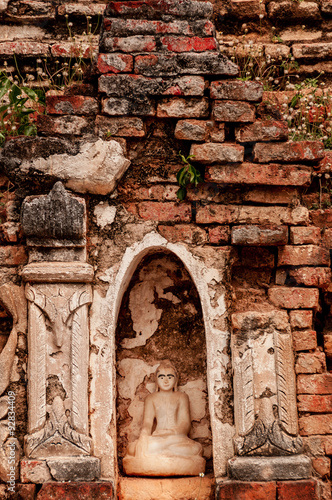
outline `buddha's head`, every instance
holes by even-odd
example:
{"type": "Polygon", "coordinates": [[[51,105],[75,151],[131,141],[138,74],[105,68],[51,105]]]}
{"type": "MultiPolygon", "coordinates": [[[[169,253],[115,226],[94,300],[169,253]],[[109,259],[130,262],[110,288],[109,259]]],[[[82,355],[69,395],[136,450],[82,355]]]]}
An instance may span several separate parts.
{"type": "Polygon", "coordinates": [[[164,392],[173,391],[177,391],[178,378],[178,374],[176,369],[172,362],[168,360],[163,360],[157,368],[155,375],[156,383],[157,387],[156,391],[166,391],[164,392]]]}

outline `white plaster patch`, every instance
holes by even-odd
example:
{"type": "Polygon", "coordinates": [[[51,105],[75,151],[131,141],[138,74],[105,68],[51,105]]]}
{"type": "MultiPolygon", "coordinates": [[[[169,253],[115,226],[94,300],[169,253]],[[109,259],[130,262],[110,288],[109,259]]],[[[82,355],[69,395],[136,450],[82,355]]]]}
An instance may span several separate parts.
{"type": "Polygon", "coordinates": [[[139,359],[125,358],[119,362],[118,368],[119,374],[122,378],[118,382],[118,390],[120,397],[133,400],[135,396],[136,389],[143,381],[146,376],[150,377],[149,376],[156,371],[158,364],[151,366],[139,359]]]}
{"type": "Polygon", "coordinates": [[[96,222],[99,227],[104,228],[104,227],[113,223],[115,218],[116,212],[116,208],[113,206],[109,206],[107,203],[101,202],[95,207],[94,212],[94,214],[96,218],[96,222]]]}

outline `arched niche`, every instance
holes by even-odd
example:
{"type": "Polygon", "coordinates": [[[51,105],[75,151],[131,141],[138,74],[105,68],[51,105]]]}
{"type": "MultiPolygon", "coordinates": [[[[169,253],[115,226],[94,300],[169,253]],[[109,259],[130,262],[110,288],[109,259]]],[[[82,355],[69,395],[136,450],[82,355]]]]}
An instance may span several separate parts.
{"type": "Polygon", "coordinates": [[[183,264],[174,254],[168,251],[154,251],[145,256],[138,265],[124,294],[118,317],[116,335],[117,381],[117,452],[119,468],[122,474],[122,460],[126,453],[128,443],[138,439],[141,429],[145,396],[155,391],[155,382],[154,373],[161,360],[170,359],[179,372],[179,390],[184,392],[189,396],[192,425],[189,437],[201,443],[203,450],[203,455],[207,462],[207,471],[212,471],[212,439],[207,397],[206,342],[202,310],[199,297],[194,284],[183,264]]]}
{"type": "Polygon", "coordinates": [[[190,247],[184,244],[176,244],[170,243],[154,231],[145,235],[143,239],[126,248],[120,260],[105,273],[103,280],[108,282],[109,286],[105,297],[95,291],[91,312],[91,345],[92,343],[90,370],[91,374],[90,397],[91,433],[94,445],[94,455],[101,459],[102,478],[116,480],[117,474],[116,389],[116,360],[115,351],[116,347],[115,336],[119,312],[124,294],[137,267],[147,254],[159,252],[167,252],[175,255],[182,263],[189,275],[197,291],[201,305],[205,332],[207,360],[206,372],[209,410],[211,421],[214,473],[217,478],[226,475],[227,460],[233,456],[233,448],[232,439],[234,434],[230,353],[230,336],[226,295],[227,295],[228,270],[230,266],[230,252],[228,248],[200,247],[190,247]]]}

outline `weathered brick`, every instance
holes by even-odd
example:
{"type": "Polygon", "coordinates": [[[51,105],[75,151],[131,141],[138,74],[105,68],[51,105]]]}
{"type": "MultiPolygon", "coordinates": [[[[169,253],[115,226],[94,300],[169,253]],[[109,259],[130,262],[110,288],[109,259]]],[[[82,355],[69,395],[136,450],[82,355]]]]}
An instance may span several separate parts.
{"type": "Polygon", "coordinates": [[[294,165],[288,165],[266,164],[268,165],[249,163],[242,163],[238,165],[231,165],[208,167],[205,174],[207,181],[220,182],[227,184],[239,184],[262,185],[284,185],[297,186],[309,185],[311,180],[311,171],[310,167],[294,165]]]}
{"type": "Polygon", "coordinates": [[[54,57],[67,57],[86,58],[86,59],[95,57],[98,52],[98,39],[96,38],[90,43],[63,42],[56,43],[51,46],[51,55],[54,57]]]}
{"type": "Polygon", "coordinates": [[[331,282],[331,268],[306,267],[302,267],[297,269],[291,269],[287,271],[287,282],[294,284],[315,287],[327,289],[331,282]]]}
{"type": "Polygon", "coordinates": [[[278,493],[278,500],[318,500],[318,497],[316,493],[316,482],[313,480],[301,480],[299,481],[291,481],[279,482],[277,483],[278,493]]]}
{"type": "Polygon", "coordinates": [[[236,101],[223,101],[217,100],[213,102],[213,115],[216,121],[231,122],[253,122],[255,119],[255,108],[253,105],[246,102],[236,101]]]}
{"type": "Polygon", "coordinates": [[[332,231],[329,231],[329,228],[332,228],[332,209],[326,209],[322,210],[310,210],[310,217],[314,225],[324,229],[323,239],[323,243],[325,247],[331,248],[332,238],[331,239],[332,231]]]}
{"type": "Polygon", "coordinates": [[[147,76],[174,76],[187,74],[198,75],[221,75],[236,76],[239,71],[239,67],[223,55],[219,53],[206,52],[196,53],[188,52],[190,53],[176,53],[162,54],[140,55],[135,57],[135,73],[147,76]]]}
{"type": "Polygon", "coordinates": [[[7,7],[8,2],[5,2],[5,6],[7,6],[6,15],[7,19],[14,21],[18,21],[22,23],[29,21],[37,21],[48,20],[54,19],[55,15],[55,6],[52,2],[46,1],[22,0],[19,2],[10,2],[7,7]]]}
{"type": "Polygon", "coordinates": [[[327,357],[327,358],[331,360],[332,358],[332,334],[325,334],[325,332],[323,336],[324,344],[324,350],[327,357]]]}
{"type": "Polygon", "coordinates": [[[249,226],[234,226],[231,231],[232,244],[236,245],[251,246],[264,246],[285,245],[288,240],[288,226],[257,226],[251,225],[249,226]]]}
{"type": "MultiPolygon", "coordinates": [[[[326,361],[325,354],[321,352],[316,352],[312,353],[300,353],[297,358],[295,366],[295,370],[297,374],[304,373],[323,373],[326,369],[326,361]]],[[[332,407],[332,398],[331,400],[331,409],[332,407]]],[[[314,410],[307,410],[310,411],[316,411],[314,410]]]]}
{"type": "Polygon", "coordinates": [[[156,50],[156,41],[154,36],[142,35],[134,35],[136,36],[118,37],[108,37],[103,39],[101,50],[108,52],[116,52],[120,51],[128,53],[148,52],[152,52],[156,50]]]}
{"type": "Polygon", "coordinates": [[[1,500],[35,500],[36,490],[36,484],[25,484],[15,483],[15,489],[13,493],[11,489],[9,491],[10,483],[6,484],[0,484],[0,496],[1,500]]]}
{"type": "Polygon", "coordinates": [[[204,144],[193,144],[190,150],[190,154],[194,156],[194,161],[205,164],[212,163],[235,162],[239,162],[243,161],[244,155],[244,148],[238,144],[232,143],[219,144],[217,143],[206,143],[204,144]]]}
{"type": "Polygon", "coordinates": [[[153,220],[163,222],[187,222],[191,221],[192,216],[191,209],[191,205],[188,203],[164,202],[151,202],[150,201],[138,203],[137,207],[139,216],[146,220],[153,220]]]}
{"type": "Polygon", "coordinates": [[[103,135],[108,133],[112,136],[129,137],[144,137],[146,132],[144,123],[142,119],[135,117],[120,117],[114,118],[106,117],[101,115],[97,115],[96,120],[96,133],[99,135],[103,135]]]}
{"type": "Polygon", "coordinates": [[[205,98],[192,98],[186,99],[174,97],[172,98],[164,99],[158,103],[157,108],[157,117],[162,118],[200,118],[208,117],[209,113],[208,100],[205,98]]]}
{"type": "Polygon", "coordinates": [[[102,15],[105,9],[105,4],[101,3],[91,3],[87,4],[75,3],[68,3],[66,4],[59,5],[57,13],[61,16],[68,14],[68,15],[81,16],[93,16],[102,15]]]}
{"type": "Polygon", "coordinates": [[[171,78],[150,78],[139,75],[102,75],[99,79],[99,92],[105,92],[108,96],[129,97],[148,95],[154,96],[161,95],[197,96],[203,96],[205,85],[204,78],[200,76],[186,76],[171,78]]]}
{"type": "Polygon", "coordinates": [[[178,190],[178,185],[162,184],[157,184],[150,186],[143,186],[138,184],[130,185],[120,184],[122,185],[118,185],[118,190],[119,194],[133,199],[140,200],[172,201],[178,201],[176,194],[178,190]]]}
{"type": "Polygon", "coordinates": [[[184,242],[189,244],[200,245],[206,243],[207,239],[206,231],[194,225],[182,225],[180,224],[175,226],[159,225],[158,228],[158,232],[165,238],[169,241],[174,242],[184,242]]]}
{"type": "Polygon", "coordinates": [[[5,267],[10,266],[16,266],[24,264],[27,262],[27,255],[26,250],[24,246],[4,246],[0,248],[0,259],[1,265],[5,267]]]}
{"type": "Polygon", "coordinates": [[[121,16],[122,18],[139,19],[160,19],[160,16],[169,15],[181,18],[210,18],[213,12],[211,3],[203,3],[198,1],[184,2],[180,0],[147,0],[129,1],[113,1],[109,2],[106,11],[106,16],[112,17],[121,16]]]}
{"type": "Polygon", "coordinates": [[[322,439],[325,453],[327,454],[325,455],[332,455],[332,436],[322,436],[322,439]]]}
{"type": "Polygon", "coordinates": [[[187,52],[192,51],[197,52],[212,51],[217,49],[217,42],[215,38],[188,37],[174,36],[165,36],[160,39],[163,48],[173,52],[187,52]]]}
{"type": "Polygon", "coordinates": [[[260,82],[232,80],[226,80],[224,81],[217,81],[211,82],[210,91],[210,97],[213,99],[223,99],[235,101],[237,100],[242,101],[246,101],[257,102],[262,99],[263,91],[263,86],[260,82]]]}
{"type": "Polygon", "coordinates": [[[325,478],[329,478],[330,477],[331,465],[331,460],[327,457],[317,457],[312,459],[312,465],[314,470],[321,476],[325,478]]]}
{"type": "Polygon", "coordinates": [[[247,142],[270,141],[284,141],[288,140],[288,126],[287,122],[280,121],[274,120],[263,120],[261,121],[256,121],[252,124],[235,128],[235,134],[236,140],[240,142],[247,142]]]}
{"type": "Polygon", "coordinates": [[[271,186],[268,190],[265,188],[257,188],[253,187],[247,192],[243,194],[243,200],[248,202],[252,202],[260,204],[266,204],[279,205],[277,204],[289,205],[293,201],[298,199],[298,192],[296,188],[284,187],[275,187],[271,186]]]}
{"type": "Polygon", "coordinates": [[[258,19],[261,14],[264,18],[266,14],[265,5],[258,0],[231,0],[232,15],[239,19],[258,19]]]}
{"type": "Polygon", "coordinates": [[[111,482],[104,482],[74,483],[58,483],[52,482],[43,484],[37,496],[37,500],[66,499],[66,500],[73,499],[89,500],[94,498],[98,498],[98,500],[109,500],[113,495],[113,486],[111,482]]]}
{"type": "Polygon", "coordinates": [[[46,95],[46,112],[49,114],[64,114],[71,115],[69,114],[87,115],[94,114],[98,112],[98,102],[96,98],[86,96],[82,96],[46,95]]]}
{"type": "Polygon", "coordinates": [[[273,1],[268,4],[268,16],[273,20],[289,20],[289,19],[302,21],[307,19],[309,20],[318,19],[320,18],[319,7],[317,3],[309,1],[303,1],[303,2],[294,4],[291,0],[285,0],[280,2],[273,1]]]}
{"type": "Polygon", "coordinates": [[[325,415],[312,415],[299,418],[299,425],[300,435],[328,434],[332,434],[332,414],[327,414],[329,415],[323,414],[325,415]]]}
{"type": "Polygon", "coordinates": [[[296,328],[300,328],[302,329],[307,328],[311,328],[312,324],[313,314],[311,310],[298,310],[300,311],[292,310],[294,311],[290,311],[289,315],[290,319],[290,324],[293,329],[296,328]]]}
{"type": "Polygon", "coordinates": [[[37,128],[39,133],[47,135],[58,135],[56,134],[65,135],[79,135],[93,131],[93,124],[92,119],[88,119],[84,117],[80,116],[70,115],[59,116],[41,115],[37,115],[37,128]]]}
{"type": "Polygon", "coordinates": [[[273,43],[271,44],[264,44],[264,48],[265,56],[270,58],[281,59],[279,58],[285,59],[289,57],[290,52],[290,48],[286,45],[278,43],[278,44],[273,43]]]}
{"type": "MultiPolygon", "coordinates": [[[[332,413],[332,399],[330,395],[298,395],[298,410],[302,412],[317,413],[332,413]]],[[[309,354],[305,356],[313,356],[309,354]]]]}
{"type": "Polygon", "coordinates": [[[317,346],[317,336],[316,331],[312,330],[306,330],[302,331],[294,331],[292,332],[293,342],[294,349],[297,351],[303,351],[315,349],[317,346]]]}
{"type": "Polygon", "coordinates": [[[266,482],[262,483],[256,482],[252,482],[228,481],[226,482],[222,482],[218,484],[217,489],[216,499],[219,500],[276,500],[276,482],[266,482]]]}
{"type": "Polygon", "coordinates": [[[13,41],[9,42],[0,42],[0,55],[7,56],[12,56],[15,54],[21,56],[47,56],[49,52],[49,48],[48,44],[38,42],[28,41],[30,42],[22,41],[13,41]]]}
{"type": "Polygon", "coordinates": [[[214,142],[223,142],[225,137],[225,128],[223,123],[216,124],[212,121],[207,121],[191,119],[186,120],[179,120],[176,125],[174,136],[179,140],[202,141],[206,141],[210,139],[214,142]]]}
{"type": "Polygon", "coordinates": [[[318,289],[310,288],[279,287],[273,287],[268,290],[268,294],[269,298],[273,304],[279,307],[289,309],[318,308],[319,293],[318,289]]]}
{"type": "Polygon", "coordinates": [[[297,394],[332,394],[332,373],[323,373],[325,374],[307,375],[299,375],[297,379],[297,394]]]}
{"type": "Polygon", "coordinates": [[[294,245],[299,245],[308,244],[319,245],[320,239],[321,231],[319,227],[290,227],[290,242],[294,245]]]}
{"type": "Polygon", "coordinates": [[[230,239],[230,228],[227,226],[217,226],[213,228],[210,228],[208,233],[209,235],[209,240],[211,244],[222,245],[228,244],[230,239]]]}
{"type": "Polygon", "coordinates": [[[116,53],[112,54],[99,54],[97,64],[98,71],[101,73],[127,73],[133,71],[133,57],[128,54],[121,54],[116,53]]]}
{"type": "Polygon", "coordinates": [[[199,223],[208,224],[212,223],[229,224],[256,224],[260,225],[269,224],[292,224],[295,219],[299,223],[307,221],[307,212],[283,207],[260,207],[233,205],[219,205],[211,203],[209,206],[198,207],[197,212],[196,221],[199,223]]]}
{"type": "Polygon", "coordinates": [[[108,36],[114,36],[148,35],[174,34],[190,36],[195,35],[203,37],[208,37],[214,35],[214,26],[212,22],[207,20],[191,20],[190,22],[182,20],[176,20],[168,22],[164,22],[159,20],[155,21],[143,19],[128,19],[110,18],[104,17],[104,30],[108,36]]]}
{"type": "Polygon", "coordinates": [[[330,266],[330,256],[328,250],[319,246],[311,245],[295,246],[288,245],[278,249],[278,265],[280,266],[284,265],[299,266],[330,266]]]}
{"type": "Polygon", "coordinates": [[[324,155],[324,147],[322,142],[318,141],[299,141],[297,142],[275,143],[264,144],[266,143],[257,143],[254,147],[254,161],[257,161],[261,163],[277,161],[286,162],[309,161],[322,159],[324,155]]]}
{"type": "Polygon", "coordinates": [[[293,56],[297,59],[321,59],[330,58],[332,54],[332,43],[311,43],[309,44],[295,44],[292,46],[293,56]]]}
{"type": "Polygon", "coordinates": [[[108,115],[114,116],[121,115],[128,115],[151,116],[155,116],[155,111],[154,102],[147,98],[141,100],[126,98],[120,98],[110,97],[110,98],[102,100],[102,112],[108,115]]]}

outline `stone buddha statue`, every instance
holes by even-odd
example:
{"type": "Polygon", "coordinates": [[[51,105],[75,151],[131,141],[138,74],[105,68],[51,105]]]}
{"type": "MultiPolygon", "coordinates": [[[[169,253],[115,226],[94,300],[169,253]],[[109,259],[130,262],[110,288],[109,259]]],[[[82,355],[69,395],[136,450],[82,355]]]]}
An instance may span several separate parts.
{"type": "Polygon", "coordinates": [[[123,460],[124,472],[129,475],[150,476],[176,476],[197,475],[205,471],[205,460],[202,456],[202,445],[187,437],[191,426],[189,399],[186,393],[177,391],[178,375],[176,369],[169,360],[164,360],[158,367],[155,374],[157,390],[146,397],[144,404],[144,412],[142,429],[138,440],[128,444],[127,453],[123,460]]]}

